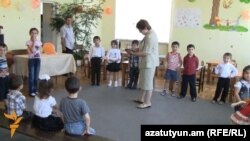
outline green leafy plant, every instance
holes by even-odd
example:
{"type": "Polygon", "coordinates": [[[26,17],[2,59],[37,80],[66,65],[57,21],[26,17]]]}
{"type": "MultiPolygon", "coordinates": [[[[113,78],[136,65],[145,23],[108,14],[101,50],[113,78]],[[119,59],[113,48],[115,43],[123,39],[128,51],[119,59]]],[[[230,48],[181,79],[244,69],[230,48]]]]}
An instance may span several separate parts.
{"type": "Polygon", "coordinates": [[[84,55],[84,51],[80,49],[81,50],[75,50],[73,53],[74,59],[77,60],[82,60],[84,55]]]}
{"type": "Polygon", "coordinates": [[[53,5],[53,9],[51,21],[50,25],[52,28],[52,30],[57,30],[55,31],[60,32],[60,28],[64,25],[64,18],[70,14],[73,18],[73,28],[75,36],[75,44],[82,44],[84,48],[82,49],[88,50],[91,46],[92,41],[93,29],[97,27],[98,23],[98,20],[102,18],[103,9],[103,5],[105,1],[106,0],[101,0],[96,3],[92,1],[85,0],[81,0],[80,4],[75,2],[71,3],[56,3],[53,5]]]}

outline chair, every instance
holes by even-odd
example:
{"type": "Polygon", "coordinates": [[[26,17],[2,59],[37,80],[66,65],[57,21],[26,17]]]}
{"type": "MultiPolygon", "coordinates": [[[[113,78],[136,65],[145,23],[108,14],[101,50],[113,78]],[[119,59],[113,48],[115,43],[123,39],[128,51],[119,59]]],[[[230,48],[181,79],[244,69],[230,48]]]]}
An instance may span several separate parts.
{"type": "Polygon", "coordinates": [[[196,80],[196,85],[198,88],[198,92],[199,94],[202,90],[203,91],[204,86],[205,76],[206,68],[204,64],[203,65],[199,71],[200,71],[199,76],[196,80]]]}
{"type": "Polygon", "coordinates": [[[129,72],[130,68],[129,65],[129,61],[123,61],[122,64],[122,86],[126,87],[126,86],[128,83],[130,78],[129,77],[129,72]]]}
{"type": "Polygon", "coordinates": [[[55,48],[54,44],[50,42],[47,42],[43,44],[43,53],[50,55],[55,54],[56,54],[55,48]]]}

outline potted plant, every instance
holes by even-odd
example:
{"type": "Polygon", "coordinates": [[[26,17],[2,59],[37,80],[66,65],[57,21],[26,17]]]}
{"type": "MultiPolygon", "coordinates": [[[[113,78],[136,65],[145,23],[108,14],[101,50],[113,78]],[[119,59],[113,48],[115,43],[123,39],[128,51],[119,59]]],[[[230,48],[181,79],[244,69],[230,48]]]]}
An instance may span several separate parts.
{"type": "Polygon", "coordinates": [[[82,49],[87,50],[89,50],[92,42],[93,28],[96,28],[98,24],[98,20],[102,18],[102,14],[104,10],[102,5],[104,4],[105,0],[100,0],[99,2],[95,2],[91,1],[81,0],[80,4],[75,2],[71,3],[55,3],[53,6],[53,12],[50,25],[52,28],[52,30],[56,30],[56,31],[60,32],[60,28],[64,25],[64,19],[67,15],[71,15],[73,18],[73,28],[75,35],[75,44],[82,44],[84,48],[82,49]]]}
{"type": "Polygon", "coordinates": [[[84,54],[84,51],[81,49],[78,49],[74,50],[73,54],[74,58],[76,61],[77,66],[81,66],[84,54]]]}

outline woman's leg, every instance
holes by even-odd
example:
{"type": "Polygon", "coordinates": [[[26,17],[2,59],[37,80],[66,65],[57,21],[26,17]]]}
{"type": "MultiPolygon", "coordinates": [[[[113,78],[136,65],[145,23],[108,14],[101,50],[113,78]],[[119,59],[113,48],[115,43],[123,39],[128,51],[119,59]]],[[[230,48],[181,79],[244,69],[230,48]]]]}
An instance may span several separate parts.
{"type": "Polygon", "coordinates": [[[146,92],[144,104],[149,106],[150,105],[151,107],[151,100],[152,94],[152,90],[146,90],[146,92]]]}

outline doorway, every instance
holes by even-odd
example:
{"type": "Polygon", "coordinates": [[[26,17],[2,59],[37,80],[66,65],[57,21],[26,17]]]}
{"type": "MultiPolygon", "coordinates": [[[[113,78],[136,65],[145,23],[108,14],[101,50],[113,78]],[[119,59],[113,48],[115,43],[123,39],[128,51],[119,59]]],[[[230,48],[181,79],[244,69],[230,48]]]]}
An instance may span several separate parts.
{"type": "Polygon", "coordinates": [[[53,6],[54,2],[48,1],[50,2],[43,1],[41,5],[41,40],[43,43],[50,42],[54,44],[55,46],[56,51],[58,52],[58,43],[57,45],[59,33],[55,32],[57,31],[52,31],[52,29],[50,25],[52,12],[53,12],[53,6]]]}

